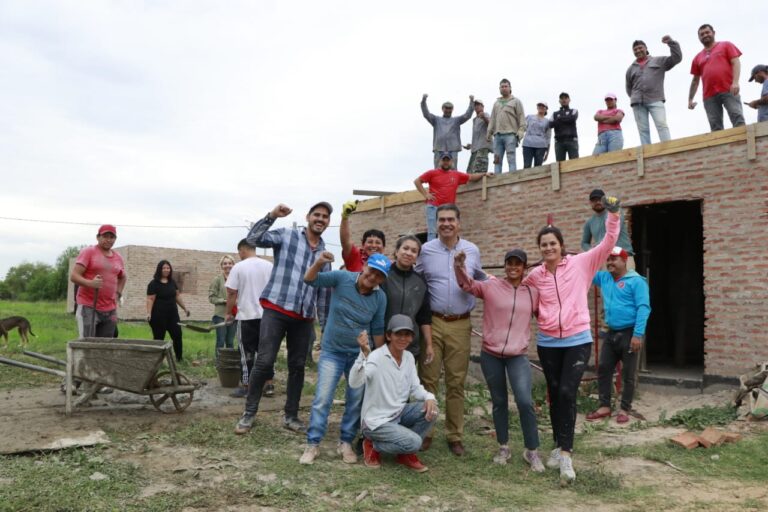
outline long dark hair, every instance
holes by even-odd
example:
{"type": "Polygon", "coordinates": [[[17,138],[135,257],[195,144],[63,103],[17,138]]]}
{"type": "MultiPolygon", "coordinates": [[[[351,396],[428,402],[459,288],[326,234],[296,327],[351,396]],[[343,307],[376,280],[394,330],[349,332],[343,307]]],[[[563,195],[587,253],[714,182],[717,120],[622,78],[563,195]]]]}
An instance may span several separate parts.
{"type": "Polygon", "coordinates": [[[551,234],[555,236],[561,246],[561,256],[566,256],[566,253],[563,235],[560,230],[556,226],[548,225],[540,230],[537,236],[537,247],[540,247],[542,237],[547,234],[551,234]]]}
{"type": "Polygon", "coordinates": [[[162,270],[163,266],[167,264],[171,270],[168,276],[169,282],[173,281],[173,268],[171,264],[168,260],[161,260],[157,265],[156,270],[154,274],[154,279],[159,282],[162,277],[162,270]]]}

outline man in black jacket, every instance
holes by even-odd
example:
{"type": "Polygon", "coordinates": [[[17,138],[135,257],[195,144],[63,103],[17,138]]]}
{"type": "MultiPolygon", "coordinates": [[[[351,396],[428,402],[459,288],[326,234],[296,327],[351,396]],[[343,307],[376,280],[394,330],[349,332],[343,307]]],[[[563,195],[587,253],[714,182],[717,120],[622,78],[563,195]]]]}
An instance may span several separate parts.
{"type": "Polygon", "coordinates": [[[559,100],[561,107],[558,111],[553,114],[552,124],[554,128],[555,136],[555,153],[557,162],[564,161],[567,155],[569,159],[574,159],[579,157],[578,141],[576,122],[578,118],[578,110],[569,108],[570,98],[567,92],[562,92],[559,96],[559,100]]]}

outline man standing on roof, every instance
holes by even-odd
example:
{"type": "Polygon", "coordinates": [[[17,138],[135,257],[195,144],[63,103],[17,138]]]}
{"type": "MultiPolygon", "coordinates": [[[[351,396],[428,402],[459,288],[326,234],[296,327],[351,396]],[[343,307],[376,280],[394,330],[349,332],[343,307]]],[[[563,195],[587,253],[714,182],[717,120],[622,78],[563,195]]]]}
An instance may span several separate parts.
{"type": "Polygon", "coordinates": [[[569,94],[565,92],[561,92],[559,96],[560,109],[552,114],[552,126],[554,130],[555,140],[555,149],[556,161],[561,162],[567,159],[574,159],[579,158],[579,150],[577,126],[578,110],[570,108],[570,98],[569,94]]]}
{"type": "Polygon", "coordinates": [[[641,145],[651,144],[650,129],[648,118],[649,114],[654,122],[660,141],[667,141],[671,138],[666,119],[664,84],[665,73],[671,69],[682,60],[682,54],[679,43],[675,41],[666,34],[662,39],[662,43],[668,45],[670,49],[670,56],[650,57],[646,44],[641,40],[633,41],[632,49],[636,59],[629,67],[626,73],[626,91],[632,106],[637,127],[640,135],[641,145]]]}
{"type": "Polygon", "coordinates": [[[492,174],[468,174],[455,170],[453,158],[449,152],[442,152],[440,156],[440,167],[426,172],[414,180],[414,184],[418,191],[423,195],[427,202],[425,209],[428,235],[427,236],[428,241],[435,239],[437,235],[436,220],[436,211],[439,206],[445,204],[454,204],[456,200],[456,193],[459,185],[480,180],[485,176],[492,176],[492,174]],[[429,184],[429,192],[424,188],[423,184],[429,184]]]}
{"type": "Polygon", "coordinates": [[[648,285],[644,277],[627,268],[628,253],[619,246],[613,248],[607,259],[607,271],[598,271],[593,280],[593,284],[601,288],[608,330],[603,338],[598,369],[598,380],[600,407],[587,415],[587,420],[594,421],[611,415],[611,389],[614,370],[618,362],[622,361],[622,375],[623,383],[620,410],[616,418],[617,423],[628,423],[634,391],[638,355],[642,347],[647,321],[651,310],[650,306],[648,285]]]}
{"type": "Polygon", "coordinates": [[[484,105],[483,101],[479,99],[474,99],[474,107],[476,115],[473,121],[473,128],[472,143],[464,146],[465,149],[471,150],[471,156],[466,172],[471,174],[476,173],[484,174],[488,173],[488,169],[489,161],[488,156],[491,149],[490,141],[487,140],[487,132],[490,119],[489,115],[484,112],[484,105]]]}
{"type": "Polygon", "coordinates": [[[762,89],[760,98],[748,102],[748,105],[752,108],[758,110],[757,122],[761,122],[768,121],[768,66],[764,65],[757,65],[752,70],[749,82],[755,81],[759,84],[762,84],[762,89]]]}
{"type": "Polygon", "coordinates": [[[527,126],[522,102],[511,94],[511,83],[505,78],[500,81],[499,90],[501,95],[496,101],[492,109],[491,118],[488,126],[487,137],[488,142],[493,136],[494,160],[494,173],[498,174],[502,173],[503,159],[505,152],[507,157],[509,172],[516,171],[516,148],[523,139],[527,126]]]}
{"type": "Polygon", "coordinates": [[[357,200],[351,200],[343,204],[341,216],[342,217],[339,232],[342,249],[342,258],[344,262],[345,269],[351,272],[361,272],[369,256],[376,253],[384,254],[385,248],[385,236],[383,232],[377,229],[370,229],[364,232],[362,239],[362,247],[356,246],[352,241],[349,222],[349,218],[356,209],[357,205],[357,200]]]}
{"type": "MultiPolygon", "coordinates": [[[[584,252],[589,251],[595,245],[599,244],[605,236],[605,221],[607,213],[602,201],[605,194],[601,189],[594,189],[589,196],[590,206],[595,213],[584,223],[581,244],[581,248],[584,252]]],[[[625,250],[628,255],[627,267],[631,270],[635,270],[634,252],[632,248],[631,241],[627,232],[626,222],[622,213],[620,219],[620,230],[618,240],[616,244],[625,250]]]]}
{"type": "Polygon", "coordinates": [[[423,116],[433,127],[433,142],[434,168],[438,167],[441,154],[445,152],[449,153],[455,165],[458,165],[458,154],[462,149],[460,137],[460,126],[471,118],[474,104],[474,95],[469,95],[469,106],[465,113],[457,117],[452,117],[453,109],[453,103],[445,101],[442,106],[442,117],[439,117],[429,112],[427,105],[428,94],[424,93],[421,102],[421,108],[423,116]]]}
{"type": "Polygon", "coordinates": [[[70,275],[70,280],[79,287],[76,296],[77,309],[76,314],[79,336],[114,337],[117,323],[117,304],[127,280],[124,263],[120,254],[112,249],[117,237],[115,226],[106,224],[99,227],[96,238],[98,244],[81,249],[70,275]]]}
{"type": "Polygon", "coordinates": [[[698,31],[698,37],[704,48],[701,52],[694,57],[691,68],[692,79],[689,94],[688,109],[694,109],[697,104],[694,100],[700,81],[703,81],[703,98],[705,111],[712,131],[723,130],[723,107],[727,112],[733,127],[741,126],[745,124],[739,91],[740,60],[741,52],[737,47],[728,41],[715,42],[715,30],[710,24],[703,24],[698,31]]]}

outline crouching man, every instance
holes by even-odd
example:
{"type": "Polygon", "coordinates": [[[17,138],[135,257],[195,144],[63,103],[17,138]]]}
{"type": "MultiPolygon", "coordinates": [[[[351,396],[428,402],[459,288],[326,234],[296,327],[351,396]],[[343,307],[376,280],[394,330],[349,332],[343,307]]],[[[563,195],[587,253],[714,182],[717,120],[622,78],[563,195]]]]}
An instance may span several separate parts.
{"type": "Polygon", "coordinates": [[[380,467],[380,453],[389,453],[397,455],[397,462],[417,472],[423,472],[428,470],[416,456],[426,435],[430,432],[437,418],[438,408],[434,395],[424,389],[418,378],[414,357],[407,349],[414,337],[414,326],[409,316],[398,314],[390,319],[386,332],[386,344],[371,352],[367,332],[363,331],[357,338],[360,349],[360,353],[350,373],[349,383],[351,387],[359,387],[366,384],[361,416],[363,437],[364,465],[373,468],[380,467]],[[412,395],[415,401],[407,402],[412,395]]]}

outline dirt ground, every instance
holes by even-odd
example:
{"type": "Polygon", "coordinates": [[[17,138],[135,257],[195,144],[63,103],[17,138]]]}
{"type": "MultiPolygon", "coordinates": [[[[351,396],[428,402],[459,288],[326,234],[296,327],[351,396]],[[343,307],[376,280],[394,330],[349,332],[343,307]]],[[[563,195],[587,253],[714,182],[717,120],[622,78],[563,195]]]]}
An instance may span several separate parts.
{"type": "MultiPolygon", "coordinates": [[[[243,400],[228,397],[230,390],[219,387],[218,383],[212,380],[195,393],[193,404],[182,414],[163,414],[156,411],[145,397],[119,392],[100,396],[88,407],[78,409],[71,417],[64,416],[64,395],[55,387],[11,390],[0,393],[0,407],[4,411],[0,418],[0,453],[11,453],[46,450],[67,445],[109,443],[105,432],[141,429],[148,434],[168,431],[208,418],[231,418],[233,425],[242,411],[243,400]]],[[[248,474],[254,465],[240,454],[192,446],[171,448],[156,440],[149,440],[111,456],[141,467],[148,474],[150,483],[142,491],[142,498],[161,493],[203,491],[225,480],[248,474]]],[[[674,493],[681,511],[711,497],[725,503],[740,503],[746,498],[768,501],[768,487],[747,485],[727,480],[712,481],[692,478],[663,463],[636,457],[607,458],[600,463],[605,470],[621,476],[628,487],[653,485],[661,492],[674,493]]],[[[708,405],[721,405],[732,397],[732,390],[704,394],[679,393],[662,388],[644,390],[634,405],[651,421],[657,421],[662,413],[669,417],[677,411],[708,405]]],[[[589,445],[597,447],[626,446],[660,442],[685,429],[656,426],[637,430],[610,422],[603,429],[589,436],[589,445]]],[[[572,503],[562,510],[589,511],[616,510],[612,506],[572,503]]],[[[275,398],[262,400],[262,412],[280,411],[285,397],[279,393],[275,398]]],[[[232,506],[223,503],[219,510],[264,511],[277,510],[256,506],[232,506]]],[[[254,475],[259,481],[270,483],[278,479],[274,472],[254,475]]],[[[743,423],[735,422],[730,430],[753,428],[743,423]]],[[[296,458],[300,453],[303,438],[296,436],[296,458]]],[[[323,443],[322,449],[332,455],[333,445],[323,443]]],[[[581,415],[578,430],[587,428],[581,415]]],[[[305,416],[310,399],[304,396],[305,416]]],[[[431,508],[426,500],[423,508],[431,508]]]]}

